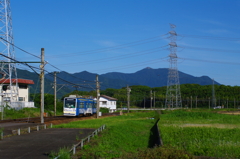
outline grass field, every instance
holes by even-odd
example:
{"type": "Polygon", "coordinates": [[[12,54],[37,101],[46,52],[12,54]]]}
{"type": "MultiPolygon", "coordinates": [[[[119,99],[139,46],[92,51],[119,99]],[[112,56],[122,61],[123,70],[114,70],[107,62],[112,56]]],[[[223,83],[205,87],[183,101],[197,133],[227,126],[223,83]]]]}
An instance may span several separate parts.
{"type": "MultiPolygon", "coordinates": [[[[5,119],[13,119],[33,117],[40,117],[40,108],[25,108],[18,110],[13,109],[9,107],[8,107],[4,109],[3,118],[3,119],[7,120],[5,119]]],[[[47,112],[49,116],[55,115],[53,111],[49,111],[45,110],[45,112],[47,112]]],[[[62,115],[62,112],[57,112],[57,115],[62,115]]],[[[2,118],[2,115],[0,111],[0,115],[2,118]]]]}
{"type": "Polygon", "coordinates": [[[149,149],[149,144],[150,130],[154,123],[153,117],[157,118],[158,114],[155,112],[141,112],[126,114],[119,116],[72,122],[67,124],[57,125],[54,127],[63,128],[73,128],[77,127],[84,128],[97,128],[106,123],[107,128],[100,136],[92,140],[90,144],[84,146],[84,150],[77,154],[78,158],[87,158],[90,156],[104,158],[155,158],[161,156],[161,158],[169,158],[169,156],[181,158],[192,158],[192,155],[197,156],[222,157],[225,158],[240,158],[240,115],[233,115],[219,114],[215,112],[207,110],[196,109],[194,110],[185,110],[163,111],[160,117],[159,126],[164,146],[160,148],[149,149]]]}
{"type": "Polygon", "coordinates": [[[199,156],[223,157],[228,158],[240,158],[240,152],[240,117],[239,115],[235,115],[219,114],[214,112],[198,110],[191,111],[187,110],[176,110],[178,111],[165,112],[166,114],[162,115],[159,125],[161,130],[162,137],[165,145],[170,145],[175,147],[178,149],[182,149],[194,155],[199,156]]]}

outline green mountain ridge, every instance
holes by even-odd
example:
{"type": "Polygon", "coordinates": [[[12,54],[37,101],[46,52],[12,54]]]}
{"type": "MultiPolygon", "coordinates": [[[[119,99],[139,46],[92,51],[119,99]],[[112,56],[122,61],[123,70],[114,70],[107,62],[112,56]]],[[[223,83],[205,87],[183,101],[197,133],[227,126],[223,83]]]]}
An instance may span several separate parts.
{"type": "MultiPolygon", "coordinates": [[[[134,85],[140,85],[152,87],[161,87],[167,85],[168,72],[168,68],[163,68],[153,69],[148,67],[133,73],[128,73],[112,72],[100,75],[99,76],[99,80],[102,91],[108,88],[113,88],[118,89],[124,87],[134,85]]],[[[85,71],[70,74],[62,71],[57,74],[57,87],[59,90],[57,94],[59,98],[68,93],[74,90],[87,91],[91,91],[96,89],[96,74],[85,71]],[[72,84],[78,84],[78,86],[74,85],[72,84]]],[[[179,71],[179,78],[180,84],[191,84],[208,85],[212,85],[212,79],[207,76],[195,77],[191,75],[179,71]]],[[[39,75],[33,72],[25,70],[17,69],[18,74],[18,78],[29,79],[33,80],[35,84],[30,86],[30,93],[40,93],[40,84],[39,75]]],[[[49,74],[49,73],[45,75],[45,81],[44,92],[46,93],[53,94],[54,90],[53,89],[53,84],[54,78],[53,73],[49,74]]],[[[215,84],[219,85],[221,84],[215,81],[215,84]]]]}

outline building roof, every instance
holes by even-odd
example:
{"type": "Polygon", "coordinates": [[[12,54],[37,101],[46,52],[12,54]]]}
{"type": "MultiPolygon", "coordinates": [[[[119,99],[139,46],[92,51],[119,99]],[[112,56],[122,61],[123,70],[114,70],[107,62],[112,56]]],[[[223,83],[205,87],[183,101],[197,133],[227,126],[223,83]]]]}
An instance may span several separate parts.
{"type": "Polygon", "coordinates": [[[110,100],[117,101],[118,99],[104,95],[101,95],[99,96],[107,99],[110,100]]]}
{"type": "MultiPolygon", "coordinates": [[[[16,83],[16,81],[20,84],[34,84],[34,81],[33,80],[21,79],[11,79],[12,83],[16,83]]],[[[10,79],[2,79],[4,80],[0,80],[0,84],[4,83],[5,84],[9,84],[10,83],[10,79]]]]}

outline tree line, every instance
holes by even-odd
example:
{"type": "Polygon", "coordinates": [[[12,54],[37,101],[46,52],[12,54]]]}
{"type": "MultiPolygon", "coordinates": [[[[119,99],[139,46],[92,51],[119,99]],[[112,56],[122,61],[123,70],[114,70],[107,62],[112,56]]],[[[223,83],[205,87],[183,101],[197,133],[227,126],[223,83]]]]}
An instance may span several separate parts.
{"type": "MultiPolygon", "coordinates": [[[[182,107],[195,108],[212,107],[215,101],[214,105],[218,106],[223,106],[226,108],[237,108],[240,104],[240,86],[214,85],[214,95],[215,97],[213,101],[213,85],[204,85],[204,86],[197,84],[181,84],[180,87],[182,103],[182,107]]],[[[165,103],[167,87],[166,86],[162,87],[156,87],[152,88],[147,86],[135,85],[130,86],[131,90],[130,95],[130,107],[137,107],[148,108],[152,107],[163,108],[165,107],[165,103]]],[[[109,88],[100,91],[100,94],[109,96],[117,99],[117,107],[121,108],[127,106],[127,87],[124,87],[120,89],[109,88]]],[[[61,110],[62,108],[62,104],[63,98],[72,95],[77,95],[88,98],[92,98],[96,97],[96,91],[78,91],[76,90],[72,92],[65,95],[60,99],[58,99],[58,109],[61,110]]],[[[45,94],[46,98],[45,99],[45,107],[51,109],[53,108],[54,102],[53,104],[54,99],[54,95],[45,94]]],[[[40,95],[38,95],[34,98],[35,106],[39,107],[40,103],[40,95]]]]}

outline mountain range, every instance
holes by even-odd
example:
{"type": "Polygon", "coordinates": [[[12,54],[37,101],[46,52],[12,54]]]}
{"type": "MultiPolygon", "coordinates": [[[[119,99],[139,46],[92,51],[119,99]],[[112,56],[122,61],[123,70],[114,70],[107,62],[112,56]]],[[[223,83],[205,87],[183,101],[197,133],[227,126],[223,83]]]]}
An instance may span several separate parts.
{"type": "MultiPolygon", "coordinates": [[[[152,68],[148,67],[133,73],[128,73],[112,72],[104,74],[99,75],[99,79],[100,85],[102,90],[109,88],[114,88],[118,89],[124,87],[134,85],[143,85],[151,87],[161,87],[167,85],[168,75],[168,68],[162,68],[154,69],[152,68]]],[[[71,74],[63,71],[57,74],[57,81],[59,92],[58,91],[59,96],[69,93],[75,89],[85,91],[95,90],[96,86],[96,74],[85,71],[80,72],[71,74]],[[73,87],[72,83],[73,84],[80,84],[80,87],[73,87]]],[[[188,84],[211,85],[213,83],[211,78],[207,76],[195,77],[191,75],[178,71],[180,84],[188,84]]],[[[39,77],[36,73],[30,72],[26,70],[22,70],[18,69],[18,78],[32,79],[35,83],[30,90],[30,93],[40,93],[40,88],[39,77]]],[[[45,85],[45,93],[53,94],[53,83],[54,79],[53,74],[46,74],[45,85]]],[[[215,84],[219,85],[221,84],[215,81],[215,84]]]]}

